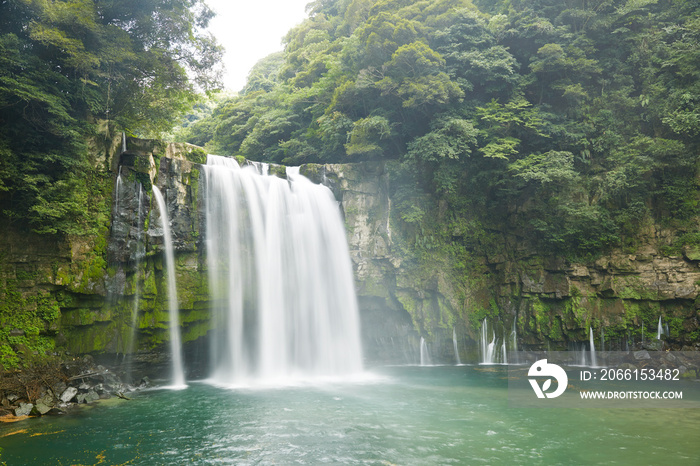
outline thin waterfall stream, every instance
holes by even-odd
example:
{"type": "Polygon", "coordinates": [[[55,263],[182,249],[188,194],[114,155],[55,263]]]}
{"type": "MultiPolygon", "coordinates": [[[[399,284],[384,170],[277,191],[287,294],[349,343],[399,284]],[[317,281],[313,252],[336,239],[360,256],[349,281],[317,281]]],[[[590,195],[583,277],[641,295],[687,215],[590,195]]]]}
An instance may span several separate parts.
{"type": "Polygon", "coordinates": [[[171,388],[186,388],[183,362],[179,321],[179,309],[176,284],[174,250],[170,228],[169,218],[165,201],[159,189],[154,184],[153,189],[154,197],[158,205],[163,231],[165,262],[168,286],[169,317],[170,341],[172,364],[172,376],[171,388]]]}
{"type": "Polygon", "coordinates": [[[457,365],[461,365],[462,364],[459,353],[458,343],[457,339],[456,330],[453,326],[453,336],[452,334],[453,345],[455,357],[455,361],[457,365]]]}

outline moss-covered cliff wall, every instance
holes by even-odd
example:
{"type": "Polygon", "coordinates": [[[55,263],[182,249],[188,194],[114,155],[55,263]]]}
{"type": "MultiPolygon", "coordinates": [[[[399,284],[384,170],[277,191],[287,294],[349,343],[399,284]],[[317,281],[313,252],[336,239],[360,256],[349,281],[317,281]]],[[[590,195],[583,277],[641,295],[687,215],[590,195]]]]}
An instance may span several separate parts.
{"type": "Polygon", "coordinates": [[[365,345],[371,357],[387,361],[417,362],[420,336],[427,341],[434,361],[455,362],[452,331],[456,334],[461,360],[478,361],[478,341],[483,320],[487,319],[499,340],[505,336],[510,349],[514,321],[518,347],[566,350],[588,340],[591,327],[597,345],[606,349],[623,349],[656,339],[659,317],[666,333],[662,337],[666,348],[700,350],[700,301],[696,299],[700,290],[700,253],[694,246],[678,247],[678,233],[654,224],[647,225],[636,239],[634,251],[611,250],[587,261],[573,261],[563,257],[543,254],[516,231],[488,229],[469,216],[457,216],[446,202],[428,198],[422,201],[425,212],[420,222],[414,222],[412,206],[402,202],[402,190],[409,189],[396,174],[400,169],[397,162],[344,165],[310,165],[302,168],[302,173],[333,188],[344,210],[363,318],[365,345]]]}
{"type": "MultiPolygon", "coordinates": [[[[420,337],[425,338],[434,361],[454,362],[453,334],[463,361],[478,361],[478,339],[484,318],[500,339],[505,335],[510,344],[514,321],[519,347],[565,349],[588,339],[590,327],[608,350],[654,340],[659,316],[668,328],[665,345],[677,349],[699,349],[700,250],[691,246],[679,247],[673,232],[651,224],[641,233],[634,251],[612,251],[589,261],[573,261],[540,253],[514,231],[487,229],[468,216],[459,217],[445,201],[422,199],[424,212],[419,223],[412,205],[405,201],[398,163],[370,162],[344,165],[303,165],[300,173],[333,189],[345,218],[361,313],[365,355],[368,362],[418,363],[420,337]]],[[[105,354],[133,353],[144,360],[164,362],[168,357],[168,304],[163,262],[163,231],[158,208],[152,200],[152,186],[158,186],[166,201],[176,255],[176,274],[184,343],[202,342],[210,327],[201,176],[205,153],[195,146],[129,139],[124,151],[119,137],[106,138],[96,146],[96,163],[105,167],[105,203],[112,205],[110,220],[97,235],[47,239],[4,224],[0,246],[0,300],[2,364],[7,368],[17,367],[20,359],[34,353],[59,352],[105,354]]],[[[273,167],[274,174],[284,177],[283,167],[273,167]]]]}
{"type": "Polygon", "coordinates": [[[119,354],[138,352],[155,361],[167,358],[167,352],[161,351],[164,342],[168,341],[168,306],[162,254],[162,230],[159,211],[151,199],[152,185],[158,185],[165,196],[173,227],[175,246],[178,250],[176,269],[184,342],[194,341],[208,332],[208,315],[206,273],[198,245],[200,241],[198,203],[199,163],[205,161],[205,153],[193,146],[127,138],[125,152],[120,134],[110,134],[105,125],[105,132],[91,142],[93,163],[100,171],[105,188],[99,201],[112,210],[102,228],[95,234],[60,237],[33,234],[27,229],[6,223],[1,226],[0,257],[0,362],[6,371],[19,367],[22,361],[38,355],[68,353],[119,354]]]}

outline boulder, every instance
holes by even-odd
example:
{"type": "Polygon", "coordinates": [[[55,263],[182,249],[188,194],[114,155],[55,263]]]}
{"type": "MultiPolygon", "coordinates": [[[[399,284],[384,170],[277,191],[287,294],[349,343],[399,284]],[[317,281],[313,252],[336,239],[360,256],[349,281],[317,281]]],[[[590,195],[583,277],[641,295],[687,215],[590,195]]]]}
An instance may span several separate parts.
{"type": "Polygon", "coordinates": [[[35,407],[39,414],[43,415],[47,413],[54,408],[55,402],[53,396],[47,394],[36,400],[36,404],[35,407]]]}
{"type": "Polygon", "coordinates": [[[648,352],[649,351],[643,350],[639,350],[641,351],[635,351],[634,354],[634,358],[637,360],[646,360],[651,359],[651,357],[648,352]]]}
{"type": "Polygon", "coordinates": [[[662,351],[664,347],[664,343],[662,340],[654,339],[652,340],[643,342],[642,347],[647,350],[652,351],[662,351]]]}
{"type": "Polygon", "coordinates": [[[67,387],[60,396],[60,400],[64,403],[67,403],[74,399],[78,393],[78,389],[74,387],[67,387]]]}
{"type": "Polygon", "coordinates": [[[34,407],[35,406],[31,403],[20,403],[19,407],[15,409],[15,416],[28,416],[32,411],[34,407]]]}
{"type": "Polygon", "coordinates": [[[54,394],[54,395],[58,395],[62,393],[66,390],[67,386],[65,382],[59,382],[57,383],[51,387],[51,389],[54,394]]]}
{"type": "Polygon", "coordinates": [[[629,370],[634,370],[638,369],[637,366],[634,365],[629,363],[623,363],[617,366],[618,369],[629,370]]]}

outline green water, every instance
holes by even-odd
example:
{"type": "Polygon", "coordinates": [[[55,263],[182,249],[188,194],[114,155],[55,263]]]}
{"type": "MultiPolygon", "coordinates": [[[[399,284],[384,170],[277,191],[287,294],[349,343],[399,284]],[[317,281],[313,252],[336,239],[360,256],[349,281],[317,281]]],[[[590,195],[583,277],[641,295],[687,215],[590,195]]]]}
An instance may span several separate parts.
{"type": "Polygon", "coordinates": [[[136,393],[132,401],[104,402],[73,415],[35,419],[0,427],[1,458],[10,465],[107,464],[379,464],[424,465],[445,464],[700,464],[700,409],[683,410],[637,409],[516,409],[508,408],[506,370],[501,367],[389,367],[371,371],[375,375],[365,382],[259,389],[224,389],[193,382],[185,391],[153,390],[136,393]]]}

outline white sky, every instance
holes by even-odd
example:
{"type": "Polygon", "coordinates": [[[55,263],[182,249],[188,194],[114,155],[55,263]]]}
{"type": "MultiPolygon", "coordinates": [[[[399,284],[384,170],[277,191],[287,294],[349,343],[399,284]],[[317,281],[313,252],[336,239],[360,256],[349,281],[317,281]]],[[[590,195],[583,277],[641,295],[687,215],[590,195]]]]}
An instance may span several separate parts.
{"type": "Polygon", "coordinates": [[[224,63],[226,68],[223,82],[228,91],[239,91],[245,84],[248,73],[255,63],[271,53],[282,50],[282,37],[294,26],[298,24],[306,17],[305,7],[312,0],[206,0],[206,2],[217,14],[208,28],[225,48],[224,63]]]}

